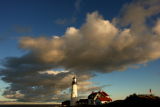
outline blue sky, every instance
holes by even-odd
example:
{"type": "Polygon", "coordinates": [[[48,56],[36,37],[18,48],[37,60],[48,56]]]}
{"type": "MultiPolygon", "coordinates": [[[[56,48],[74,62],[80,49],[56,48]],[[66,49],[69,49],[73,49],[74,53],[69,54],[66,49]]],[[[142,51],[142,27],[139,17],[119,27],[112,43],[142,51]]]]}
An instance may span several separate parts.
{"type": "Polygon", "coordinates": [[[92,81],[98,81],[99,79],[101,84],[106,83],[110,84],[112,85],[101,89],[107,90],[113,98],[114,99],[123,99],[127,96],[134,93],[139,94],[147,94],[149,93],[149,89],[152,89],[153,93],[158,96],[160,96],[159,88],[160,90],[159,83],[159,69],[160,67],[158,65],[160,62],[160,61],[154,61],[149,63],[145,66],[139,67],[141,68],[131,69],[126,70],[123,72],[115,72],[107,74],[100,74],[92,81]],[[104,82],[101,82],[102,81],[104,82]]]}
{"type": "MultiPolygon", "coordinates": [[[[19,43],[20,38],[25,36],[38,37],[43,36],[48,37],[57,36],[63,36],[66,31],[68,27],[72,26],[76,28],[80,28],[85,22],[87,14],[96,11],[103,16],[105,20],[112,22],[113,18],[119,17],[122,8],[125,4],[133,2],[130,0],[0,0],[0,16],[1,14],[0,21],[0,59],[2,64],[6,57],[20,57],[31,51],[20,48],[19,43]]],[[[141,94],[148,94],[150,88],[152,89],[154,94],[160,96],[160,84],[159,86],[160,78],[160,73],[159,68],[160,61],[157,57],[156,60],[148,61],[144,64],[139,65],[139,67],[135,68],[129,68],[122,71],[114,70],[113,72],[105,73],[95,73],[98,75],[94,77],[89,81],[95,82],[95,86],[105,85],[107,84],[111,84],[111,86],[104,87],[103,90],[109,93],[114,100],[118,99],[122,99],[129,95],[134,93],[141,94]]],[[[11,100],[2,96],[2,94],[8,84],[0,79],[0,101],[7,101],[11,100]]],[[[1,63],[0,68],[4,67],[1,63]]],[[[153,19],[158,19],[157,17],[153,19]]],[[[155,16],[158,17],[160,16],[155,16]]]]}

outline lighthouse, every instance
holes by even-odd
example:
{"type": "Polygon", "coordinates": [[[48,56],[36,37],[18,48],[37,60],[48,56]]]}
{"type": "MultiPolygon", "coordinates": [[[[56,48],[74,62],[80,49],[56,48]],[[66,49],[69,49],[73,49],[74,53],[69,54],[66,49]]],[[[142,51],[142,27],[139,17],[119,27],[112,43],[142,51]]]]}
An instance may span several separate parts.
{"type": "Polygon", "coordinates": [[[71,106],[75,106],[77,101],[78,101],[78,96],[77,87],[77,83],[76,76],[74,76],[72,82],[71,96],[71,106]]]}

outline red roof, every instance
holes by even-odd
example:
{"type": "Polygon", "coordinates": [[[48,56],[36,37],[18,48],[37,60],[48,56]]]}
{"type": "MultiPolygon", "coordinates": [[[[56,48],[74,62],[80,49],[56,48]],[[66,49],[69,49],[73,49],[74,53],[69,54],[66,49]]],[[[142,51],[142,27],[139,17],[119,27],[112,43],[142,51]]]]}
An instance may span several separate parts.
{"type": "Polygon", "coordinates": [[[112,99],[111,98],[103,97],[99,97],[97,98],[101,101],[112,101],[112,99]]]}
{"type": "Polygon", "coordinates": [[[102,94],[104,96],[109,96],[106,92],[103,91],[99,93],[102,94]]]}
{"type": "Polygon", "coordinates": [[[100,92],[92,92],[88,97],[88,99],[94,99],[95,98],[97,94],[101,94],[103,96],[99,97],[96,97],[101,101],[112,101],[112,100],[107,93],[103,91],[98,91],[100,92]]]}

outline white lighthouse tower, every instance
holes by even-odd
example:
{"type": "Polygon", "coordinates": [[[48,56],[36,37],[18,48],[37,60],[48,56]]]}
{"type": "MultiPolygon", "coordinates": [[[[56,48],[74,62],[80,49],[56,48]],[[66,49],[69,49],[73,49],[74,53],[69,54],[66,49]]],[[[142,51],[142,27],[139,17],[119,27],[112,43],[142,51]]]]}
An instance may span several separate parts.
{"type": "Polygon", "coordinates": [[[78,96],[77,87],[77,83],[76,76],[74,76],[73,79],[72,83],[71,96],[71,106],[75,106],[77,101],[78,101],[78,96]]]}

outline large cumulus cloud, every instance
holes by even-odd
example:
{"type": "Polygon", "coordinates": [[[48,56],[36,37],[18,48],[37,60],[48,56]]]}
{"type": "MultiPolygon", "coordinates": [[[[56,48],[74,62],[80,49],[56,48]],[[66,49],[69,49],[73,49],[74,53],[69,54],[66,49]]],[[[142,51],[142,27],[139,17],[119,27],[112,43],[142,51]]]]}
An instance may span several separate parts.
{"type": "Polygon", "coordinates": [[[114,70],[120,70],[129,66],[133,64],[139,64],[147,62],[156,59],[160,57],[160,46],[159,42],[160,37],[157,30],[158,24],[153,31],[148,28],[146,32],[137,33],[132,31],[130,28],[123,29],[123,30],[116,27],[109,21],[102,18],[96,11],[91,14],[87,15],[86,23],[79,29],[72,27],[68,28],[66,32],[63,36],[54,36],[51,38],[42,37],[38,38],[28,37],[23,37],[20,42],[21,43],[21,47],[32,52],[37,60],[46,64],[48,63],[51,64],[64,67],[66,69],[83,72],[86,71],[91,71],[110,72],[114,70]],[[154,34],[155,31],[157,35],[154,34]]]}
{"type": "Polygon", "coordinates": [[[95,76],[93,72],[101,72],[105,73],[115,71],[124,70],[136,64],[143,64],[156,59],[160,59],[160,34],[159,29],[160,23],[158,18],[153,27],[146,23],[151,20],[150,17],[154,16],[158,17],[159,12],[160,14],[160,2],[157,0],[149,0],[147,1],[136,1],[129,4],[125,6],[120,17],[114,19],[114,23],[104,19],[98,12],[94,12],[87,15],[86,22],[79,28],[71,27],[67,28],[65,34],[61,36],[45,37],[40,37],[36,38],[27,36],[20,39],[20,47],[28,52],[28,53],[20,57],[14,57],[6,58],[4,62],[4,67],[1,71],[2,79],[6,82],[11,83],[4,93],[4,96],[8,98],[18,99],[20,101],[57,101],[71,97],[65,91],[70,87],[71,79],[73,75],[73,72],[78,75],[79,86],[79,90],[83,93],[101,88],[97,86],[91,87],[92,82],[88,81],[91,78],[95,76]],[[65,69],[65,71],[60,70],[58,71],[53,71],[53,69],[65,69]]]}

